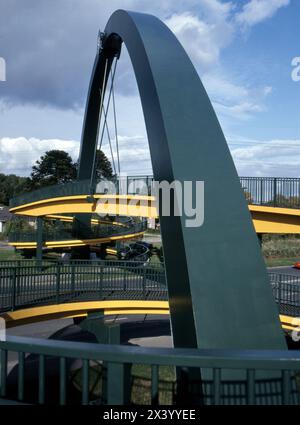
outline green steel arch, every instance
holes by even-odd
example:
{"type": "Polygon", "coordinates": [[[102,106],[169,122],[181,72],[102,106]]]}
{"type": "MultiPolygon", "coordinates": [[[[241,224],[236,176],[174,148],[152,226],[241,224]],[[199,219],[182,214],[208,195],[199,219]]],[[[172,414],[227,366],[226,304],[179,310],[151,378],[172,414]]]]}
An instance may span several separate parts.
{"type": "Polygon", "coordinates": [[[259,245],[235,168],[225,139],[211,104],[198,75],[185,51],[170,30],[158,19],[149,15],[118,10],[110,18],[105,29],[105,36],[102,47],[96,57],[89,90],[82,137],[78,180],[90,179],[97,135],[101,90],[105,85],[105,64],[108,59],[108,71],[115,55],[119,56],[122,42],[126,44],[133,66],[140,94],[148,137],[154,176],[156,181],[205,181],[205,218],[202,227],[186,228],[183,217],[160,217],[174,342],[175,347],[187,347],[237,349],[281,349],[286,347],[259,245]]]}

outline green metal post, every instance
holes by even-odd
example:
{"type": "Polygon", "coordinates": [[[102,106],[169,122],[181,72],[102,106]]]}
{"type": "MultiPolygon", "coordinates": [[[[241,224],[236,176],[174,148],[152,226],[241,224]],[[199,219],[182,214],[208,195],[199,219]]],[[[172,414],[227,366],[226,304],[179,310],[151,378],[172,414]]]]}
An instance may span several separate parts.
{"type": "Polygon", "coordinates": [[[71,291],[73,295],[75,291],[75,267],[76,267],[74,263],[72,261],[71,264],[71,291]]]}
{"type": "Polygon", "coordinates": [[[82,380],[82,403],[83,405],[87,405],[89,401],[89,361],[86,359],[83,360],[82,380]]]}
{"type": "Polygon", "coordinates": [[[37,217],[37,223],[36,242],[36,257],[37,263],[40,267],[42,264],[42,257],[43,237],[43,218],[41,217],[37,217]]]}
{"type": "Polygon", "coordinates": [[[58,263],[57,262],[56,269],[56,303],[59,304],[60,300],[60,272],[61,272],[60,268],[60,264],[58,263]]]}
{"type": "Polygon", "coordinates": [[[130,379],[130,369],[131,365],[122,363],[113,363],[109,362],[107,366],[107,405],[128,405],[130,402],[130,379]]]}
{"type": "Polygon", "coordinates": [[[11,281],[11,309],[14,310],[16,306],[16,274],[17,272],[15,266],[12,270],[11,281]]]}
{"type": "Polygon", "coordinates": [[[60,386],[59,391],[60,397],[60,405],[65,405],[66,403],[66,375],[67,377],[66,368],[66,358],[62,357],[60,359],[60,386]]]}
{"type": "Polygon", "coordinates": [[[104,273],[103,269],[103,265],[101,263],[100,266],[100,280],[99,295],[99,299],[102,300],[103,298],[103,273],[104,273]]]}
{"type": "Polygon", "coordinates": [[[39,404],[44,404],[45,402],[45,356],[43,355],[39,355],[39,377],[38,396],[38,400],[39,404]]]}
{"type": "Polygon", "coordinates": [[[275,208],[277,205],[277,180],[278,179],[274,178],[274,184],[273,193],[274,191],[273,196],[273,204],[275,208]]]}
{"type": "Polygon", "coordinates": [[[143,297],[145,300],[146,296],[146,270],[145,268],[141,269],[143,270],[143,279],[142,283],[143,293],[143,297]]]}
{"type": "Polygon", "coordinates": [[[19,362],[18,367],[18,399],[19,401],[23,401],[24,397],[24,371],[25,353],[23,352],[19,352],[18,357],[19,362]]]}
{"type": "Polygon", "coordinates": [[[159,367],[156,365],[152,365],[151,370],[151,404],[154,405],[158,405],[159,403],[159,367]]]}
{"type": "Polygon", "coordinates": [[[7,396],[6,395],[6,389],[7,369],[7,351],[3,349],[1,349],[0,352],[0,369],[1,367],[0,374],[0,395],[3,397],[7,396]]]}

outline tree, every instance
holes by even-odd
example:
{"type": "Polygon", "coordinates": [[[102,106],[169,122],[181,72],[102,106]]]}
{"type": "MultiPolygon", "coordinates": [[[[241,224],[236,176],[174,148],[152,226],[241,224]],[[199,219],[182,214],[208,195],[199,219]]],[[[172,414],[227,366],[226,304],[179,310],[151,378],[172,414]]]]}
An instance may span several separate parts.
{"type": "Polygon", "coordinates": [[[61,183],[65,183],[76,179],[77,169],[76,165],[73,161],[71,157],[67,152],[60,150],[50,150],[45,153],[36,163],[32,168],[31,178],[32,184],[32,189],[53,185],[61,183]]]}
{"type": "Polygon", "coordinates": [[[0,204],[9,205],[9,201],[11,198],[19,195],[30,190],[30,179],[26,177],[20,177],[13,174],[9,175],[0,174],[0,204]]]}
{"type": "Polygon", "coordinates": [[[299,197],[295,196],[286,196],[282,194],[277,194],[273,199],[265,203],[265,205],[275,206],[277,207],[288,208],[299,207],[300,201],[299,197]]]}
{"type": "Polygon", "coordinates": [[[108,179],[113,177],[113,172],[112,167],[110,162],[102,150],[97,150],[96,155],[96,179],[99,180],[102,178],[108,179]]]}

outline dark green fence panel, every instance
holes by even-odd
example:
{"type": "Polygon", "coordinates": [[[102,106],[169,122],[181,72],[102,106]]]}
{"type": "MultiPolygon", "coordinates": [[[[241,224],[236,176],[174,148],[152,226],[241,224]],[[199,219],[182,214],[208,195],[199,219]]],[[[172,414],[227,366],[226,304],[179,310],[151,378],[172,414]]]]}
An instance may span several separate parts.
{"type": "MultiPolygon", "coordinates": [[[[245,192],[246,198],[249,203],[260,205],[294,208],[300,208],[300,178],[274,177],[240,177],[241,185],[245,192]]],[[[15,207],[35,201],[63,196],[84,195],[90,194],[90,181],[78,181],[48,187],[24,194],[10,200],[10,207],[15,207]]],[[[126,177],[119,177],[115,184],[115,193],[124,194],[151,195],[153,186],[153,176],[128,176],[126,177]]],[[[101,184],[95,186],[95,193],[103,193],[101,184]]]]}
{"type": "MultiPolygon", "coordinates": [[[[40,266],[35,260],[0,262],[0,311],[7,311],[29,306],[42,305],[87,300],[128,299],[167,300],[167,291],[164,268],[160,265],[136,261],[82,260],[65,262],[43,261],[40,266]]],[[[296,317],[300,317],[300,277],[269,272],[269,276],[272,289],[280,314],[296,317]]]]}
{"type": "Polygon", "coordinates": [[[299,404],[299,390],[295,378],[300,373],[300,354],[297,350],[292,352],[275,350],[208,350],[135,347],[115,345],[83,343],[54,340],[47,340],[19,337],[8,337],[7,341],[0,342],[0,395],[3,399],[7,398],[27,402],[28,389],[24,376],[24,369],[26,365],[25,352],[37,359],[38,368],[36,376],[38,393],[32,403],[41,404],[49,403],[47,396],[47,365],[54,361],[57,366],[57,387],[50,399],[56,399],[58,404],[128,404],[134,402],[134,373],[130,371],[137,365],[142,365],[150,370],[150,375],[142,380],[148,384],[138,389],[146,404],[157,405],[163,403],[164,383],[160,375],[162,368],[177,369],[178,373],[174,377],[169,389],[170,395],[169,403],[191,402],[192,397],[196,397],[199,403],[209,405],[253,405],[286,405],[299,404]],[[8,388],[9,356],[12,352],[19,359],[18,370],[18,380],[15,390],[8,388]],[[76,402],[68,396],[68,386],[71,370],[77,365],[79,391],[81,396],[76,402]],[[244,378],[240,377],[238,381],[225,381],[223,373],[229,369],[244,371],[244,378]],[[196,368],[206,369],[211,377],[202,382],[196,380],[190,372],[196,368]],[[91,379],[96,370],[102,383],[102,393],[93,394],[91,379]],[[260,379],[261,371],[280,371],[277,378],[265,380],[260,379]],[[93,367],[104,363],[108,365],[107,374],[93,367]],[[191,376],[184,382],[180,380],[180,376],[191,376]]]}

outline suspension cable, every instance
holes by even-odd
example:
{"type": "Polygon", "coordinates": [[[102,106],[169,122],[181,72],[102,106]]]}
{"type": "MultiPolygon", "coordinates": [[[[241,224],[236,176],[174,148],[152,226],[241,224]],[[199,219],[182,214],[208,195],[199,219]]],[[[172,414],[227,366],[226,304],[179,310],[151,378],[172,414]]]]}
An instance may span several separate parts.
{"type": "Polygon", "coordinates": [[[121,173],[120,166],[119,147],[118,138],[117,124],[116,115],[115,99],[114,90],[114,86],[113,84],[112,91],[113,109],[114,120],[115,134],[116,146],[117,156],[118,172],[119,178],[121,173]]]}
{"type": "Polygon", "coordinates": [[[101,137],[99,145],[100,150],[103,142],[104,135],[105,129],[107,134],[110,150],[113,168],[115,176],[117,174],[114,156],[110,134],[110,133],[107,120],[109,109],[113,88],[114,80],[117,64],[117,58],[115,61],[114,68],[111,68],[111,73],[110,71],[111,78],[111,82],[109,94],[106,109],[106,111],[104,105],[102,105],[102,112],[104,116],[104,122],[103,124],[101,137]]]}
{"type": "Polygon", "coordinates": [[[115,75],[117,63],[117,61],[116,59],[114,69],[112,75],[112,82],[110,88],[107,104],[106,110],[105,111],[103,106],[104,118],[104,124],[103,124],[101,136],[99,145],[99,149],[101,149],[105,128],[105,126],[107,123],[106,119],[110,103],[110,101],[112,93],[112,88],[115,75]]]}
{"type": "Polygon", "coordinates": [[[101,94],[100,100],[100,104],[98,122],[97,128],[96,139],[94,154],[92,170],[90,184],[90,189],[91,195],[93,192],[93,185],[95,177],[96,171],[97,154],[98,144],[99,132],[101,120],[103,104],[105,95],[105,88],[107,69],[108,63],[108,59],[106,59],[105,63],[104,72],[104,76],[102,86],[100,90],[101,94]]]}
{"type": "Polygon", "coordinates": [[[112,163],[115,175],[117,173],[115,163],[114,156],[112,148],[112,144],[109,129],[107,122],[107,115],[103,107],[103,113],[105,118],[104,125],[105,125],[108,138],[110,149],[111,156],[112,160],[112,163]]]}

